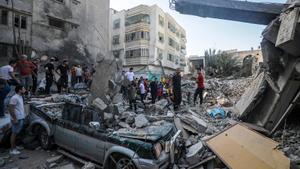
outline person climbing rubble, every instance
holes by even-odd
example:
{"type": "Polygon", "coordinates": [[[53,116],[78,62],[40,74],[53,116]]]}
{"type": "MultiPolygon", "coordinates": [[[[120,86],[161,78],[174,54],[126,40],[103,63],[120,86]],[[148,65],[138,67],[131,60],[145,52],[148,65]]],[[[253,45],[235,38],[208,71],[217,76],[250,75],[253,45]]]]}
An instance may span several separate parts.
{"type": "Polygon", "coordinates": [[[198,71],[198,76],[196,81],[197,83],[197,88],[194,94],[194,105],[196,105],[196,103],[198,95],[199,95],[200,101],[200,105],[202,105],[203,101],[203,92],[205,87],[204,86],[204,77],[203,70],[201,67],[198,71]]]}

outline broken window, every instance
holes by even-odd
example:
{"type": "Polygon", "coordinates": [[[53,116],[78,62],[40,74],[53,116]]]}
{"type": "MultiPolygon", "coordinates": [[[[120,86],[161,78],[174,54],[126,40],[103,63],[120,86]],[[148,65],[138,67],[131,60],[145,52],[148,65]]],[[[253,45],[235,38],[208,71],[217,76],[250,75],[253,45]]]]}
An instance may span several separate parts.
{"type": "Polygon", "coordinates": [[[116,19],[118,20],[114,20],[113,25],[113,29],[119,29],[120,27],[120,19],[116,19]]]}
{"type": "Polygon", "coordinates": [[[159,24],[162,26],[164,26],[164,19],[160,14],[159,16],[159,24]]]}
{"type": "Polygon", "coordinates": [[[19,27],[20,25],[20,16],[19,15],[15,15],[15,19],[14,23],[15,27],[19,27]]]}
{"type": "Polygon", "coordinates": [[[25,16],[21,16],[21,28],[23,29],[27,29],[27,17],[25,16]]]}
{"type": "Polygon", "coordinates": [[[65,27],[65,25],[64,21],[50,17],[49,18],[49,25],[54,27],[57,28],[62,29],[62,31],[65,27]]]}
{"type": "Polygon", "coordinates": [[[115,45],[121,44],[120,43],[120,35],[114,35],[112,40],[112,44],[115,45]]]}
{"type": "Polygon", "coordinates": [[[8,11],[4,10],[2,10],[1,13],[1,24],[4,25],[8,25],[8,11]]]}

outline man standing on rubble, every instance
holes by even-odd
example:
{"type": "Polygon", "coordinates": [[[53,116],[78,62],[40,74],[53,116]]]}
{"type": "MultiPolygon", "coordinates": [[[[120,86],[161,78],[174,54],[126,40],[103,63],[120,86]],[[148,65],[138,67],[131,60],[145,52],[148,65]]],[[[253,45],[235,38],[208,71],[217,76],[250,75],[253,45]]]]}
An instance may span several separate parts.
{"type": "Polygon", "coordinates": [[[0,67],[0,78],[1,78],[7,81],[7,83],[11,86],[15,86],[21,83],[20,82],[15,76],[14,73],[14,68],[16,65],[16,61],[12,60],[10,60],[8,65],[0,67]]]}
{"type": "Polygon", "coordinates": [[[27,56],[26,55],[22,55],[20,61],[18,61],[16,66],[19,71],[20,75],[21,86],[22,85],[23,85],[29,94],[30,91],[33,84],[32,79],[32,74],[34,69],[36,69],[36,67],[31,61],[27,60],[27,56]]]}
{"type": "Polygon", "coordinates": [[[133,71],[133,68],[130,68],[128,73],[127,71],[125,75],[130,82],[134,81],[134,77],[135,75],[133,71]]]}
{"type": "Polygon", "coordinates": [[[26,91],[24,87],[22,86],[16,86],[15,90],[16,94],[10,99],[9,106],[9,110],[11,117],[12,128],[11,126],[12,133],[11,136],[11,147],[10,154],[13,155],[17,155],[21,153],[21,152],[17,150],[16,145],[16,136],[20,133],[23,128],[25,116],[25,111],[24,107],[23,96],[26,91]]]}
{"type": "Polygon", "coordinates": [[[178,68],[177,67],[176,72],[172,79],[173,89],[174,99],[173,103],[174,105],[174,109],[175,111],[178,110],[182,100],[181,85],[181,78],[180,69],[178,68]]]}
{"type": "Polygon", "coordinates": [[[152,101],[152,104],[156,104],[155,103],[157,96],[158,85],[157,82],[157,78],[155,77],[153,81],[151,81],[150,85],[150,89],[152,101]]]}
{"type": "Polygon", "coordinates": [[[49,63],[48,63],[44,66],[46,75],[46,81],[45,92],[46,94],[50,94],[50,90],[53,82],[54,80],[54,64],[55,58],[51,58],[49,63]]]}
{"type": "Polygon", "coordinates": [[[200,100],[200,105],[202,105],[203,101],[203,92],[205,87],[204,86],[204,76],[202,72],[202,68],[201,67],[199,71],[198,69],[198,75],[196,83],[197,81],[197,88],[194,94],[194,105],[196,105],[196,101],[199,94],[200,100]]]}
{"type": "Polygon", "coordinates": [[[60,76],[59,80],[58,81],[57,88],[58,86],[58,92],[60,93],[64,90],[66,90],[67,92],[68,86],[68,73],[69,69],[68,62],[67,60],[63,60],[63,64],[59,65],[56,70],[57,72],[60,76]]]}

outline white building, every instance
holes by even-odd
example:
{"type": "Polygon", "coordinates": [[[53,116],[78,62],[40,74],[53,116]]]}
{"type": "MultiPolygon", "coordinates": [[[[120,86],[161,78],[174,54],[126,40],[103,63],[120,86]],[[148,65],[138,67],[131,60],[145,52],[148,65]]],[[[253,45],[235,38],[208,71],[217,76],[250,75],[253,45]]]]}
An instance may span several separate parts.
{"type": "Polygon", "coordinates": [[[133,67],[136,74],[145,76],[150,75],[154,75],[159,77],[163,74],[163,70],[167,74],[173,73],[177,68],[181,68],[183,70],[186,65],[185,61],[186,49],[186,31],[177,23],[173,17],[166,13],[156,5],[151,6],[143,5],[139,5],[139,6],[126,10],[119,11],[111,10],[111,45],[110,43],[111,54],[113,57],[122,59],[124,67],[126,70],[133,67]],[[160,66],[160,60],[162,65],[164,69],[160,66]]]}

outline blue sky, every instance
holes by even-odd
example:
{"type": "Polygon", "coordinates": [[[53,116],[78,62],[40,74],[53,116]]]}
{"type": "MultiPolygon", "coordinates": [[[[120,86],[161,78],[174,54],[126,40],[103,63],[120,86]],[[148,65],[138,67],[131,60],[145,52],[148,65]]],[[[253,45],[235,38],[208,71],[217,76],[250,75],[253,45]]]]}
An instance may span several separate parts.
{"type": "MultiPolygon", "coordinates": [[[[205,50],[211,48],[223,50],[237,49],[240,50],[250,50],[251,47],[256,48],[260,45],[261,39],[261,34],[265,26],[245,23],[216,19],[206,18],[196,17],[198,16],[184,15],[180,14],[176,11],[169,9],[169,0],[110,0],[111,9],[112,8],[117,10],[128,9],[141,4],[152,5],[156,4],[162,8],[166,12],[172,15],[180,25],[184,27],[187,33],[187,55],[203,55],[205,50]]],[[[266,2],[277,2],[282,3],[286,2],[286,0],[249,0],[247,1],[266,2]]]]}

